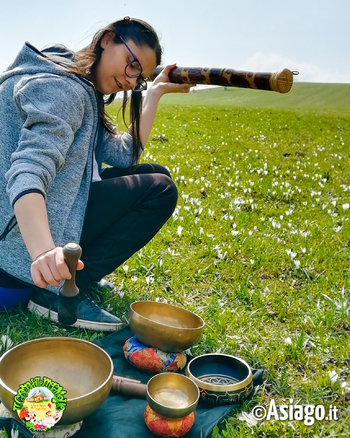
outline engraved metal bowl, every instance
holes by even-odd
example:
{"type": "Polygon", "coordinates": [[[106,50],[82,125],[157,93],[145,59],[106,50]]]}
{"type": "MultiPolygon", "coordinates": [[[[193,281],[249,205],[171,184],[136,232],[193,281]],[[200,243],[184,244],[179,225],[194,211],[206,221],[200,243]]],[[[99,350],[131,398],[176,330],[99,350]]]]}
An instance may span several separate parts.
{"type": "Polygon", "coordinates": [[[138,301],[130,304],[129,319],[130,328],[136,337],[145,345],[158,348],[166,352],[180,352],[192,346],[198,341],[202,334],[205,324],[202,318],[192,312],[174,305],[159,302],[149,301],[138,301]]]}
{"type": "Polygon", "coordinates": [[[67,391],[65,395],[67,402],[63,415],[58,424],[71,424],[79,421],[99,408],[108,395],[112,387],[113,369],[113,363],[109,355],[102,349],[93,343],[80,339],[61,337],[50,337],[37,339],[20,344],[5,352],[0,359],[0,399],[8,410],[12,411],[15,396],[20,385],[26,383],[32,378],[44,376],[59,384],[67,391]]]}
{"type": "Polygon", "coordinates": [[[209,353],[193,358],[188,364],[186,368],[186,375],[199,386],[201,400],[210,405],[233,404],[239,403],[248,398],[252,391],[253,387],[253,378],[250,366],[243,360],[237,357],[225,354],[217,353],[209,353]]]}
{"type": "Polygon", "coordinates": [[[199,398],[199,390],[196,384],[190,379],[182,374],[172,373],[164,373],[153,376],[148,382],[146,396],[149,406],[156,412],[161,415],[168,418],[182,418],[190,414],[196,408],[199,398]]]}

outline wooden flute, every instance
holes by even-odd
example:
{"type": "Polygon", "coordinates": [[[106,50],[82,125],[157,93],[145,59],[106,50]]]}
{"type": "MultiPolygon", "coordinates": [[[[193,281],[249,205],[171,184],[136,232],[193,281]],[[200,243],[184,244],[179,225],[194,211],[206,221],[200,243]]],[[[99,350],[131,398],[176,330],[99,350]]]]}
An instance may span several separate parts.
{"type": "MultiPolygon", "coordinates": [[[[248,88],[273,91],[281,93],[285,93],[289,92],[293,84],[293,74],[298,74],[287,69],[284,69],[280,72],[272,73],[243,71],[230,69],[190,67],[177,67],[170,72],[169,77],[170,81],[176,83],[186,83],[223,86],[228,87],[233,87],[248,88]]],[[[148,79],[152,81],[159,75],[164,67],[157,67],[148,79]]]]}

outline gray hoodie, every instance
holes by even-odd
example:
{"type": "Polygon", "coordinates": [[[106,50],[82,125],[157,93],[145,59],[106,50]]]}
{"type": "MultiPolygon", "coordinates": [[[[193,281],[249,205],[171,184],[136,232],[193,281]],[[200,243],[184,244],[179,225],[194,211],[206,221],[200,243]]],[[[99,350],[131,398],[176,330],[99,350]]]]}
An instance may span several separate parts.
{"type": "Polygon", "coordinates": [[[107,132],[99,122],[96,94],[92,84],[81,77],[66,72],[64,68],[58,64],[60,60],[67,63],[74,55],[62,46],[57,46],[40,52],[27,42],[13,63],[0,76],[0,269],[13,276],[28,283],[32,283],[30,272],[31,260],[24,244],[14,216],[13,206],[17,199],[27,193],[39,192],[45,197],[50,227],[55,244],[60,247],[69,242],[79,242],[91,183],[94,152],[100,167],[102,162],[116,167],[125,168],[133,164],[132,136],[127,133],[115,136],[107,132]]]}

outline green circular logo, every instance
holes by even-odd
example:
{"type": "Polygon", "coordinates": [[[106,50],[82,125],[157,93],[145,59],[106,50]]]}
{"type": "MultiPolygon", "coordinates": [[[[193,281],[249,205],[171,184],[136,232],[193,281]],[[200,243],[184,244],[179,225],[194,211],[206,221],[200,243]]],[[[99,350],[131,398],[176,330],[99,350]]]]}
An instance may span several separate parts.
{"type": "Polygon", "coordinates": [[[66,392],[60,384],[46,377],[35,377],[24,383],[19,386],[16,396],[14,398],[13,411],[17,411],[19,418],[30,431],[46,431],[50,429],[60,420],[65,409],[67,401],[65,397],[66,392]]]}

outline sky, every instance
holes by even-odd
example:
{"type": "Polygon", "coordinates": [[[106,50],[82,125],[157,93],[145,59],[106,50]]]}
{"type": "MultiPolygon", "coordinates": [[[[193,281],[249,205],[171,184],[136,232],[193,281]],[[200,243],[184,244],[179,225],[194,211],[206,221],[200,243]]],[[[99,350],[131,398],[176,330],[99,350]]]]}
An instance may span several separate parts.
{"type": "Polygon", "coordinates": [[[40,49],[52,43],[62,43],[74,51],[88,45],[96,31],[110,23],[125,16],[141,18],[151,23],[159,35],[164,52],[163,65],[175,62],[178,66],[195,67],[213,67],[265,72],[276,72],[286,68],[300,72],[297,81],[350,83],[350,58],[349,54],[350,32],[350,0],[296,0],[290,1],[278,0],[219,0],[177,0],[173,1],[139,0],[30,0],[11,0],[2,2],[0,13],[0,71],[4,70],[11,62],[26,40],[40,49]]]}

